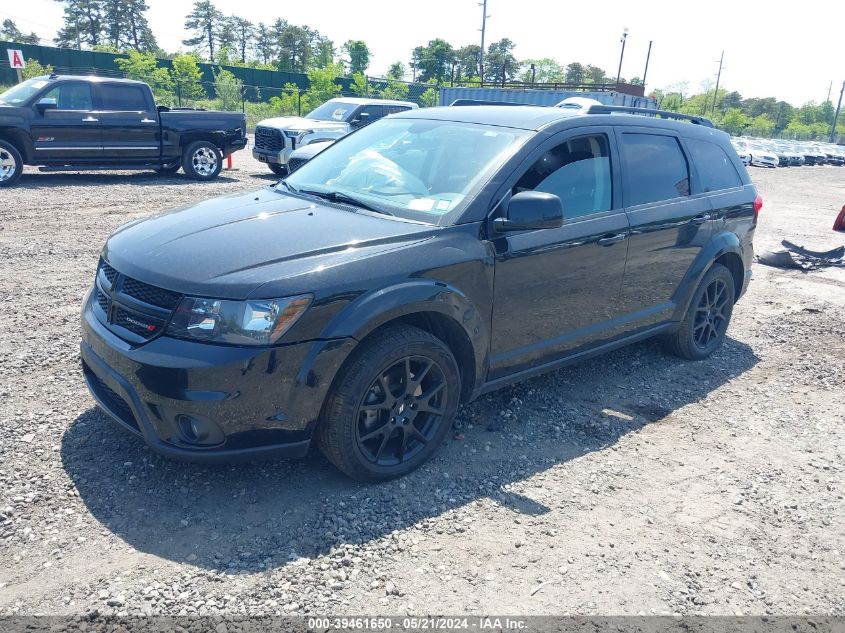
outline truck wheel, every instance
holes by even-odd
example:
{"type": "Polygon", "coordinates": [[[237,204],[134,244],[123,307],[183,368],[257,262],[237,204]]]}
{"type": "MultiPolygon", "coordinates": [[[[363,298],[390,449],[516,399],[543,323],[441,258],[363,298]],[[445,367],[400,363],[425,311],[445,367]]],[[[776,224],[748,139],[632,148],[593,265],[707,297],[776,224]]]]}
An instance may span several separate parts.
{"type": "Polygon", "coordinates": [[[14,185],[20,178],[23,172],[23,160],[21,155],[15,147],[8,142],[0,140],[0,187],[5,187],[14,185]]]}
{"type": "Polygon", "coordinates": [[[216,145],[208,141],[197,141],[188,145],[183,154],[182,161],[182,166],[185,173],[188,177],[196,180],[207,181],[215,179],[219,174],[222,168],[222,154],[216,145]]]}
{"type": "Polygon", "coordinates": [[[352,478],[362,481],[376,481],[394,478],[412,471],[431,457],[449,432],[458,404],[460,389],[460,377],[455,359],[446,345],[433,335],[414,327],[400,326],[387,329],[361,344],[342,368],[327,399],[317,431],[317,441],[321,450],[334,465],[352,478]]]}
{"type": "Polygon", "coordinates": [[[670,351],[679,356],[691,360],[702,360],[710,356],[723,342],[732,315],[735,293],[735,287],[732,273],[724,266],[715,262],[702,280],[694,295],[684,319],[675,333],[670,336],[668,343],[670,351]]]}
{"type": "Polygon", "coordinates": [[[279,164],[271,163],[267,163],[267,165],[273,173],[279,176],[284,176],[288,175],[288,170],[286,166],[279,164]]]}

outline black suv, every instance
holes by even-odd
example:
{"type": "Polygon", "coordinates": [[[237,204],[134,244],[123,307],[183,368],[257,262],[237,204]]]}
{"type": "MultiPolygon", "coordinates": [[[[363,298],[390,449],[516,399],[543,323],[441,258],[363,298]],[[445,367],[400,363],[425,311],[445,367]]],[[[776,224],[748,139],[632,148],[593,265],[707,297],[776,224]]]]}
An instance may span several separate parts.
{"type": "Polygon", "coordinates": [[[704,359],[722,344],[734,306],[751,277],[752,241],[761,201],[727,136],[699,118],[690,122],[620,113],[618,108],[594,106],[586,111],[514,106],[471,106],[424,109],[390,116],[341,139],[277,185],[129,224],[112,235],[103,249],[94,287],[84,301],[81,353],[85,378],[97,402],[120,424],[166,455],[200,461],[305,454],[313,437],[330,460],[345,473],[364,481],[404,475],[428,459],[446,437],[458,405],[499,387],[654,335],[663,335],[672,351],[688,359],[704,359]]]}

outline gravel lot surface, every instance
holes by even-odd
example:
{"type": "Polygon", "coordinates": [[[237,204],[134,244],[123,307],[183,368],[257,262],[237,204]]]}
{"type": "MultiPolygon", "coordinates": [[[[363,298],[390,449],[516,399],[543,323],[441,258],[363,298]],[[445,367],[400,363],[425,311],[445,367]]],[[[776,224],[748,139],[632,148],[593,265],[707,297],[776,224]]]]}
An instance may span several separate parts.
{"type": "MultiPolygon", "coordinates": [[[[232,170],[210,185],[146,173],[42,174],[29,170],[18,187],[0,193],[0,614],[322,614],[489,613],[504,614],[845,614],[845,429],[845,268],[805,274],[756,266],[754,283],[736,310],[725,346],[705,363],[681,362],[650,341],[495,393],[461,409],[454,436],[429,464],[403,480],[368,486],[353,483],[335,470],[314,450],[305,460],[207,468],[164,460],[118,429],[95,408],[79,374],[79,304],[93,277],[99,249],[110,231],[132,219],[190,202],[272,183],[269,171],[241,151],[232,170]]],[[[845,198],[845,168],[824,167],[751,171],[766,202],[756,240],[758,251],[786,238],[810,248],[832,248],[845,240],[829,229],[845,198]]]]}

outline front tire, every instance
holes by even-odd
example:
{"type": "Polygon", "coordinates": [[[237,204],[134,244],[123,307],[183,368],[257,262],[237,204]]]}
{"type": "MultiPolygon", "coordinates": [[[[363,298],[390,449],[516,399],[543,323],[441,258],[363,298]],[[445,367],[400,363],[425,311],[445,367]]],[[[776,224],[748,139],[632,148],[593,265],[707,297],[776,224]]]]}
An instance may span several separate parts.
{"type": "Polygon", "coordinates": [[[187,176],[193,179],[203,181],[209,181],[215,179],[219,174],[222,168],[222,154],[217,146],[208,141],[197,141],[188,145],[183,153],[182,162],[182,166],[184,171],[187,176]]]}
{"type": "Polygon", "coordinates": [[[0,187],[10,187],[17,183],[21,177],[23,172],[23,160],[21,155],[17,149],[11,144],[0,139],[0,187]]]}
{"type": "Polygon", "coordinates": [[[317,431],[317,442],[322,452],[341,471],[358,481],[381,481],[405,475],[427,461],[443,441],[450,429],[459,402],[460,376],[453,354],[441,340],[416,327],[398,326],[388,328],[362,343],[342,368],[327,399],[317,431]]]}
{"type": "Polygon", "coordinates": [[[282,177],[288,175],[288,168],[284,165],[273,163],[267,163],[267,165],[272,172],[277,175],[282,177]]]}
{"type": "Polygon", "coordinates": [[[723,343],[732,314],[735,294],[735,286],[732,273],[724,266],[715,262],[705,275],[694,294],[684,319],[677,330],[668,340],[669,348],[676,355],[691,360],[702,360],[710,356],[723,343]]]}

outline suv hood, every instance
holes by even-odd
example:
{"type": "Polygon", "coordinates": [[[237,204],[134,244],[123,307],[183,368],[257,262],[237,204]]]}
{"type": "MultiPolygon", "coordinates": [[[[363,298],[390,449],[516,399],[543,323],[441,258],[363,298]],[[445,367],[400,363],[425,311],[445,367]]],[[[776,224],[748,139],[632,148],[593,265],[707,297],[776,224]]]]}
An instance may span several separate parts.
{"type": "Polygon", "coordinates": [[[143,282],[185,294],[228,299],[263,298],[310,291],[319,281],[318,271],[399,248],[432,236],[438,228],[349,210],[329,204],[325,205],[279,193],[270,188],[209,200],[155,217],[136,221],[117,230],[108,240],[102,256],[119,271],[143,282]],[[291,291],[279,294],[279,281],[291,291]],[[260,290],[266,283],[268,295],[260,290]]]}
{"type": "Polygon", "coordinates": [[[341,121],[328,121],[298,117],[279,117],[262,121],[258,123],[259,126],[298,131],[303,130],[345,130],[349,129],[348,123],[341,121]]]}

